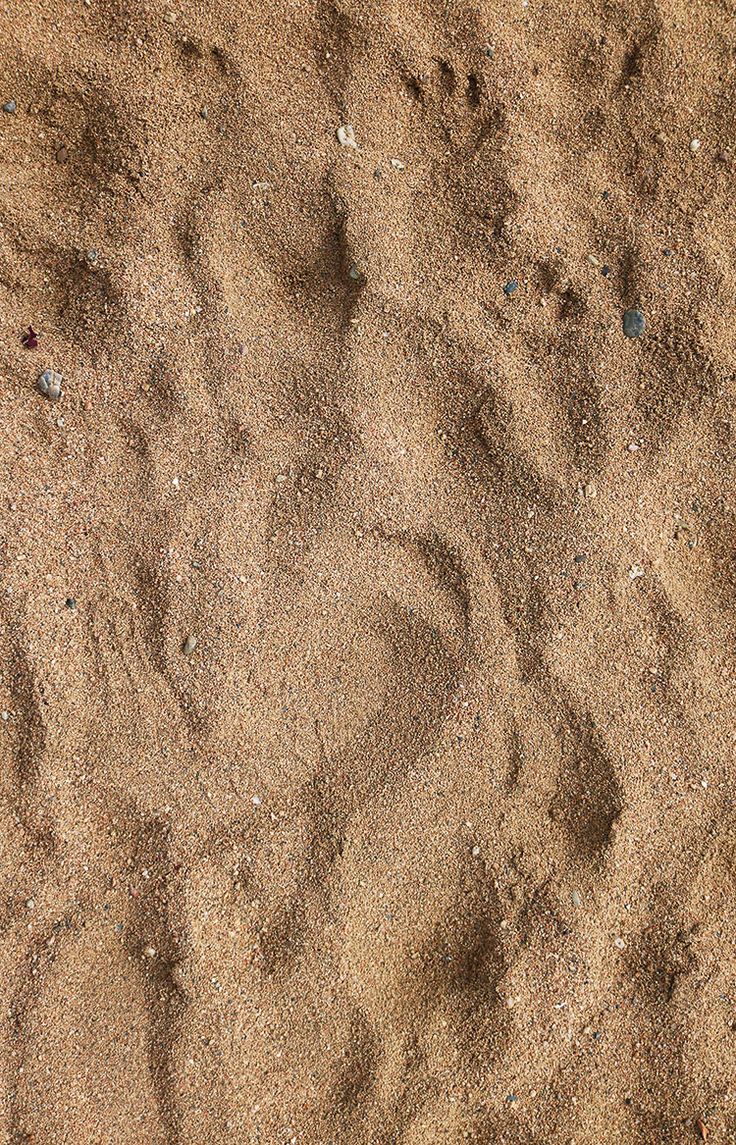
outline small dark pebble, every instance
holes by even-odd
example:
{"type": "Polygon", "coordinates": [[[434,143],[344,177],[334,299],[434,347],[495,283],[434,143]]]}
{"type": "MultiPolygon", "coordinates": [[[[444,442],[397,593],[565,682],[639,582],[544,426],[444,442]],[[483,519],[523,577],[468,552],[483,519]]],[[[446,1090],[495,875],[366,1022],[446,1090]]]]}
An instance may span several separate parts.
{"type": "Polygon", "coordinates": [[[669,248],[664,248],[663,251],[663,255],[667,257],[670,257],[673,253],[673,251],[669,248]]]}
{"type": "Polygon", "coordinates": [[[15,100],[10,100],[3,104],[3,112],[10,114],[15,113],[17,109],[17,105],[15,100]]]}
{"type": "Polygon", "coordinates": [[[76,608],[76,602],[75,598],[68,597],[65,602],[66,607],[72,610],[76,608]]]}
{"type": "Polygon", "coordinates": [[[630,1097],[626,1097],[625,1099],[624,1097],[624,1102],[627,1106],[631,1106],[633,1103],[633,1099],[630,1097]]]}
{"type": "Polygon", "coordinates": [[[602,192],[602,198],[605,202],[606,201],[610,198],[610,193],[607,189],[602,192]]]}
{"type": "Polygon", "coordinates": [[[494,50],[492,46],[488,46],[484,48],[484,52],[485,56],[489,58],[493,58],[494,54],[494,50]]]}
{"type": "Polygon", "coordinates": [[[517,1098],[515,1094],[509,1094],[506,1098],[507,1103],[511,1103],[516,1102],[517,1098]]]}
{"type": "Polygon", "coordinates": [[[603,276],[607,277],[611,274],[610,267],[607,265],[603,265],[601,269],[601,272],[603,276]]]}
{"type": "Polygon", "coordinates": [[[624,335],[628,338],[635,338],[640,337],[643,333],[646,325],[644,316],[642,312],[636,309],[630,309],[624,312],[622,322],[624,335]]]}
{"type": "Polygon", "coordinates": [[[503,291],[506,296],[510,296],[518,289],[519,285],[518,280],[512,280],[504,284],[503,291]]]}
{"type": "Polygon", "coordinates": [[[584,563],[587,559],[587,554],[578,554],[574,556],[574,563],[579,564],[584,563]]]}
{"type": "Polygon", "coordinates": [[[201,108],[200,112],[200,116],[204,121],[208,120],[208,109],[206,106],[201,108]]]}

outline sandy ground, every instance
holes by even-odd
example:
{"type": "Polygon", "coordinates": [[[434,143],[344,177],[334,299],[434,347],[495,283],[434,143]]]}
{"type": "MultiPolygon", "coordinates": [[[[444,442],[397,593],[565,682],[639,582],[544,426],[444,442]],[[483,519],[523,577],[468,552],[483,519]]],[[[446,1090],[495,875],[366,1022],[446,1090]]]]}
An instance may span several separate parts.
{"type": "Polygon", "coordinates": [[[734,522],[736,14],[732,3],[529,0],[154,4],[120,0],[11,1],[0,14],[0,507],[0,1140],[38,1145],[463,1145],[646,1145],[736,1141],[734,814],[734,522]],[[56,403],[35,388],[45,369],[64,375],[56,403]],[[624,337],[623,313],[636,307],[647,320],[642,337],[624,337]]]}

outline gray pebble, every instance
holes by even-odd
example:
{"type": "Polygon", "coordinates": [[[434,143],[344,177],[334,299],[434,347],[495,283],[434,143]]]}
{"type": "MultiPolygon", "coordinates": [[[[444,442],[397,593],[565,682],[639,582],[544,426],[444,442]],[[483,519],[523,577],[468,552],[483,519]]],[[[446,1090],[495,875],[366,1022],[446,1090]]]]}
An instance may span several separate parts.
{"type": "Polygon", "coordinates": [[[629,338],[635,338],[641,336],[644,332],[646,323],[644,315],[640,310],[634,309],[628,309],[623,316],[623,331],[625,336],[629,338]]]}
{"type": "Polygon", "coordinates": [[[93,249],[86,252],[87,261],[91,264],[97,263],[99,257],[98,252],[93,249]]]}
{"type": "Polygon", "coordinates": [[[12,99],[3,104],[3,112],[10,114],[15,113],[17,109],[16,101],[12,99]]]}
{"type": "Polygon", "coordinates": [[[184,642],[183,647],[183,652],[186,656],[191,655],[197,646],[197,638],[193,635],[189,634],[184,642]]]}
{"type": "Polygon", "coordinates": [[[62,393],[61,389],[62,375],[50,369],[46,369],[37,380],[36,386],[39,392],[50,400],[55,401],[59,400],[62,393]]]}
{"type": "Polygon", "coordinates": [[[512,280],[504,284],[503,291],[506,296],[510,296],[518,289],[519,285],[518,280],[512,280]]]}

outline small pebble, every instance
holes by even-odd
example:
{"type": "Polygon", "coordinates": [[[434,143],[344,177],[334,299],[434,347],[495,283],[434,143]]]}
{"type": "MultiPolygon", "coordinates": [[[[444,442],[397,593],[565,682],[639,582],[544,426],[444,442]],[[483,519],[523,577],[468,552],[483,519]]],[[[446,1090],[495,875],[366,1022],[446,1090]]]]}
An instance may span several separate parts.
{"type": "Polygon", "coordinates": [[[605,265],[601,267],[601,274],[606,277],[610,276],[611,271],[609,265],[605,265]]]}
{"type": "Polygon", "coordinates": [[[668,248],[664,248],[663,251],[663,255],[666,257],[670,257],[673,253],[672,249],[668,248]]]}
{"type": "Polygon", "coordinates": [[[196,647],[198,642],[196,637],[190,634],[185,640],[183,646],[183,653],[188,656],[192,654],[196,647]]]}
{"type": "Polygon", "coordinates": [[[256,807],[261,806],[262,800],[257,794],[252,797],[252,804],[256,807]]]}
{"type": "Polygon", "coordinates": [[[99,256],[96,250],[92,249],[92,250],[87,251],[86,256],[87,261],[91,264],[97,263],[99,256]]]}
{"type": "Polygon", "coordinates": [[[587,559],[587,554],[578,554],[573,557],[574,563],[579,564],[584,563],[587,559]]]}
{"type": "Polygon", "coordinates": [[[176,20],[176,17],[174,13],[168,10],[164,15],[163,19],[166,23],[170,24],[174,24],[176,20]]]}
{"type": "Polygon", "coordinates": [[[3,710],[0,714],[0,718],[3,722],[7,722],[10,718],[10,714],[7,710],[3,710]]]}
{"type": "Polygon", "coordinates": [[[349,269],[349,277],[354,281],[359,281],[364,277],[356,264],[352,264],[349,269]]]}
{"type": "Polygon", "coordinates": [[[358,146],[355,137],[353,126],[349,124],[338,127],[336,133],[338,141],[341,146],[357,150],[358,146]]]}
{"type": "Polygon", "coordinates": [[[17,108],[16,101],[12,99],[3,104],[3,110],[5,113],[12,114],[16,112],[17,108]]]}
{"type": "Polygon", "coordinates": [[[62,393],[61,387],[62,375],[50,369],[46,369],[37,380],[37,388],[40,393],[52,401],[58,401],[62,393]]]}
{"type": "Polygon", "coordinates": [[[594,483],[590,482],[584,488],[584,493],[586,498],[593,499],[597,496],[597,488],[594,483]]]}
{"type": "Polygon", "coordinates": [[[476,858],[480,856],[480,847],[476,845],[472,847],[472,856],[476,858]]]}
{"type": "Polygon", "coordinates": [[[391,166],[395,169],[401,171],[405,170],[405,164],[400,159],[396,158],[391,158],[390,161],[391,166]]]}
{"type": "Polygon", "coordinates": [[[573,906],[578,907],[582,906],[582,896],[578,890],[573,890],[571,895],[573,906]]]}
{"type": "Polygon", "coordinates": [[[156,949],[151,946],[146,946],[143,952],[146,957],[151,959],[156,956],[156,949]]]}
{"type": "Polygon", "coordinates": [[[35,907],[35,901],[33,898],[29,898],[25,903],[27,910],[33,910],[35,907]]]}
{"type": "Polygon", "coordinates": [[[644,569],[637,565],[633,565],[629,571],[629,579],[632,581],[641,578],[645,575],[644,569]]]}
{"type": "Polygon", "coordinates": [[[512,280],[504,284],[503,291],[506,296],[510,296],[518,289],[519,285],[518,280],[512,280]]]}
{"type": "Polygon", "coordinates": [[[624,939],[620,937],[616,937],[614,940],[614,944],[617,948],[621,950],[625,949],[625,943],[624,939]]]}
{"type": "Polygon", "coordinates": [[[208,108],[205,106],[200,109],[200,116],[204,121],[208,120],[208,108]]]}
{"type": "Polygon", "coordinates": [[[630,309],[624,312],[622,323],[624,335],[628,338],[635,338],[639,337],[643,334],[646,323],[644,315],[640,310],[634,309],[630,309]]]}
{"type": "Polygon", "coordinates": [[[69,155],[68,150],[65,145],[61,145],[56,152],[56,160],[58,164],[63,165],[67,163],[69,155]]]}
{"type": "Polygon", "coordinates": [[[67,608],[72,610],[76,608],[76,600],[71,597],[66,598],[65,604],[67,608]]]}
{"type": "Polygon", "coordinates": [[[689,148],[692,154],[696,153],[700,150],[702,145],[700,139],[694,138],[690,141],[689,148]]]}

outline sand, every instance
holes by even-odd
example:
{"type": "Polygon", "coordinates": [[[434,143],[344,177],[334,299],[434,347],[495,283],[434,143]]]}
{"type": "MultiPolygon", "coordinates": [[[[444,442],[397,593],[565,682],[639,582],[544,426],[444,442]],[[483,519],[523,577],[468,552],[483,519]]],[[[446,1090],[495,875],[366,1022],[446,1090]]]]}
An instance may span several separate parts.
{"type": "Polygon", "coordinates": [[[12,1],[0,13],[0,121],[0,708],[2,919],[0,934],[0,1141],[41,1145],[288,1145],[598,1145],[736,1141],[734,711],[735,83],[734,9],[731,3],[417,0],[140,4],[120,0],[12,1]],[[64,376],[58,402],[35,388],[45,369],[64,376]],[[646,316],[643,336],[623,336],[627,308],[646,316]]]}

